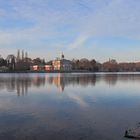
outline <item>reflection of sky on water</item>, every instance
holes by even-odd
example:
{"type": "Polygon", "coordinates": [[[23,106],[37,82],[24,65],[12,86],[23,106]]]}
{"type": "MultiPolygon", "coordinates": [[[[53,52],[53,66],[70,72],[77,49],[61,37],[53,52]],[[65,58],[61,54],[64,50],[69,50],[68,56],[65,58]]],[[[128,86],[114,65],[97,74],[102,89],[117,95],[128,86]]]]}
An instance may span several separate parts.
{"type": "Polygon", "coordinates": [[[21,139],[20,136],[24,140],[28,136],[30,140],[37,139],[54,139],[58,138],[63,140],[65,140],[68,135],[68,140],[78,140],[80,139],[89,140],[94,138],[102,140],[123,140],[123,134],[125,129],[131,126],[139,121],[140,115],[140,89],[139,85],[140,81],[140,74],[1,74],[0,77],[0,139],[7,140],[10,136],[12,140],[17,140],[21,139]]]}

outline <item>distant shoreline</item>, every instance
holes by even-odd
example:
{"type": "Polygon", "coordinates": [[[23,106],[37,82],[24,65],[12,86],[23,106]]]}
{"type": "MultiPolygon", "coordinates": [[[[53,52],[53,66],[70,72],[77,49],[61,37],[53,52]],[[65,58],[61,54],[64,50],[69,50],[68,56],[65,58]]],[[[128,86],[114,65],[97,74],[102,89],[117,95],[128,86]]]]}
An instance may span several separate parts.
{"type": "Polygon", "coordinates": [[[140,71],[111,71],[113,72],[109,71],[111,72],[107,71],[93,71],[83,70],[79,70],[65,71],[32,71],[28,70],[30,71],[2,71],[4,72],[0,71],[0,75],[2,73],[130,73],[128,72],[133,73],[139,73],[140,71]]]}
{"type": "Polygon", "coordinates": [[[95,71],[80,70],[75,70],[71,71],[2,71],[4,72],[0,71],[0,73],[74,73],[72,72],[76,73],[80,73],[78,72],[82,73],[86,73],[84,72],[88,73],[86,72],[91,73],[95,71]]]}

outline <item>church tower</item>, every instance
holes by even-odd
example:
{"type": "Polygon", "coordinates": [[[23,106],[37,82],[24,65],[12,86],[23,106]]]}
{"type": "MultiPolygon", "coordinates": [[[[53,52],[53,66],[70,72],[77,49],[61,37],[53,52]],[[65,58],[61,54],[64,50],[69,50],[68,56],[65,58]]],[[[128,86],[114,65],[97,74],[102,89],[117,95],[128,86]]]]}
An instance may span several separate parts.
{"type": "Polygon", "coordinates": [[[62,59],[64,59],[64,55],[62,51],[61,58],[62,59]]]}

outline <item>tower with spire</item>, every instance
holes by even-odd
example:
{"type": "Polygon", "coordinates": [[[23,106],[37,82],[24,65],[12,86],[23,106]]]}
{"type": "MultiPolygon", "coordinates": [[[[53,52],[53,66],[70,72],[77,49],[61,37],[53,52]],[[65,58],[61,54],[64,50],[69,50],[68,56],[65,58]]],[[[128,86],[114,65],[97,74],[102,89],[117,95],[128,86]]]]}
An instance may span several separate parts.
{"type": "Polygon", "coordinates": [[[64,55],[62,51],[61,55],[61,59],[64,59],[64,55]]]}

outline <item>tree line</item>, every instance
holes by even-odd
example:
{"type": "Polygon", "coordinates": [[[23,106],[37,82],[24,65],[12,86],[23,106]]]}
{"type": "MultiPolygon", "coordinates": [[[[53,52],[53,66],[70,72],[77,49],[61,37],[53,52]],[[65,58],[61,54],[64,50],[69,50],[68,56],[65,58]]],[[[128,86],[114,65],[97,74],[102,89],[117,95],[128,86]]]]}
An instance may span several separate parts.
{"type": "MultiPolygon", "coordinates": [[[[88,60],[90,59],[84,58],[80,59],[73,59],[71,60],[72,70],[83,70],[97,72],[113,72],[130,71],[140,71],[140,62],[122,62],[118,63],[115,59],[111,59],[107,61],[102,63],[98,62],[94,59],[88,60]]],[[[18,70],[30,70],[30,66],[33,65],[52,65],[52,61],[47,61],[47,63],[44,59],[38,58],[40,57],[33,59],[29,58],[25,58],[22,60],[16,61],[16,58],[14,57],[11,58],[11,60],[3,59],[5,58],[0,57],[0,67],[8,67],[11,71],[13,68],[13,67],[18,70]],[[12,63],[12,65],[11,66],[11,61],[12,63]]]]}

